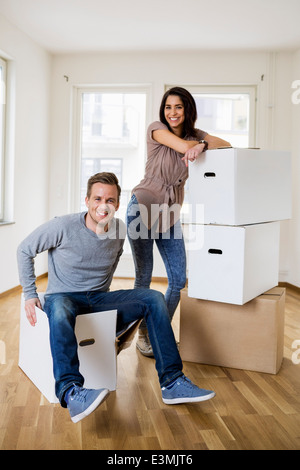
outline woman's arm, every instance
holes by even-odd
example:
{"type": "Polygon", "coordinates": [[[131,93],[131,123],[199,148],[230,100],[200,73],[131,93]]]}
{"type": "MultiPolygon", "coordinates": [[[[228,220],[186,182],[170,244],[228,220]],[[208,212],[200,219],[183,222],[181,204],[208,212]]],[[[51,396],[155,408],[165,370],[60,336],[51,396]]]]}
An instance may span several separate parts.
{"type": "MultiPolygon", "coordinates": [[[[178,152],[184,154],[189,150],[197,146],[197,149],[201,152],[204,145],[199,143],[199,141],[195,140],[185,140],[177,136],[169,130],[165,129],[157,129],[152,132],[152,136],[154,140],[161,144],[173,149],[178,152]]],[[[215,149],[221,147],[231,147],[230,143],[218,137],[207,134],[204,139],[208,144],[208,149],[215,149]]]]}
{"type": "MultiPolygon", "coordinates": [[[[203,151],[205,144],[199,144],[199,146],[195,146],[190,149],[187,151],[182,159],[184,162],[187,167],[190,160],[192,162],[196,160],[203,151]],[[200,146],[203,148],[199,151],[200,146]]],[[[207,149],[214,149],[222,147],[231,147],[230,143],[220,138],[207,134],[205,137],[205,141],[209,144],[208,145],[207,149]]]]}
{"type": "Polygon", "coordinates": [[[205,137],[205,139],[208,143],[208,149],[215,149],[221,147],[231,147],[231,144],[228,142],[218,137],[207,134],[205,137]]]}
{"type": "MultiPolygon", "coordinates": [[[[168,147],[180,153],[184,154],[182,160],[188,167],[188,161],[194,161],[203,151],[206,145],[196,140],[185,140],[177,136],[168,130],[166,129],[160,129],[153,131],[152,138],[159,143],[168,147]]],[[[215,149],[221,147],[231,147],[230,143],[220,138],[208,134],[205,136],[205,140],[208,144],[208,149],[215,149]]]]}
{"type": "Polygon", "coordinates": [[[190,141],[180,138],[170,131],[166,129],[157,129],[152,132],[152,136],[155,141],[180,153],[184,154],[190,149],[198,145],[204,146],[203,144],[199,144],[199,141],[195,140],[190,141]]]}
{"type": "Polygon", "coordinates": [[[196,140],[185,140],[177,136],[168,130],[166,129],[160,129],[153,131],[152,138],[159,143],[176,151],[184,155],[182,159],[186,166],[188,166],[188,161],[193,161],[203,152],[205,145],[204,143],[200,143],[196,140]]]}

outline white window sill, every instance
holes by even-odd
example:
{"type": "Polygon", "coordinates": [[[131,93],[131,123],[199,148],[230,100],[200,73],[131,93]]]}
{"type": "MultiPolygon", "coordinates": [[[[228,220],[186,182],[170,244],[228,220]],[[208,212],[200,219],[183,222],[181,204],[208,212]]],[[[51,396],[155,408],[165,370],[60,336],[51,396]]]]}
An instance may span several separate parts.
{"type": "Polygon", "coordinates": [[[10,225],[15,224],[15,221],[0,221],[0,226],[6,225],[10,225]]]}

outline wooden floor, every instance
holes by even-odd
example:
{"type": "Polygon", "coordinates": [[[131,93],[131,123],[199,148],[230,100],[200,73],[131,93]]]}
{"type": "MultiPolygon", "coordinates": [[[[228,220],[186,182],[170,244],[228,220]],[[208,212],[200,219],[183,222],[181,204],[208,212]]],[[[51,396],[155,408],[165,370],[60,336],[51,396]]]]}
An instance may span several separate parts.
{"type": "MultiPolygon", "coordinates": [[[[53,449],[150,450],[202,450],[212,449],[227,450],[282,449],[291,450],[300,449],[300,365],[292,361],[292,343],[300,338],[300,294],[287,288],[284,362],[277,376],[265,374],[189,363],[184,363],[184,372],[201,387],[216,390],[216,398],[201,404],[169,406],[163,404],[153,359],[143,357],[136,351],[135,340],[130,348],[122,352],[118,358],[118,387],[116,392],[112,392],[107,401],[86,419],[76,424],[72,424],[67,410],[48,402],[18,367],[19,313],[20,291],[0,298],[0,345],[6,345],[6,356],[0,356],[0,366],[0,449],[18,450],[33,449],[49,450],[53,449]]],[[[114,280],[113,288],[132,288],[132,280],[114,280]]],[[[179,324],[177,312],[173,328],[177,337],[179,324]]],[[[154,288],[164,291],[165,284],[153,283],[154,288]]],[[[45,289],[45,280],[40,282],[40,291],[45,289]]]]}

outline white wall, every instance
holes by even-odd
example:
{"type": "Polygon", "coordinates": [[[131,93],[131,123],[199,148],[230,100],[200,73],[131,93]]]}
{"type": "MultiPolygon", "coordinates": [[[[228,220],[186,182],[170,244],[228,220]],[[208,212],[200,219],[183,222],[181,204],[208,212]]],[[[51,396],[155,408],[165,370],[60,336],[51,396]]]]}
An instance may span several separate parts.
{"type": "Polygon", "coordinates": [[[149,120],[157,119],[159,107],[165,84],[220,84],[224,83],[257,84],[259,89],[259,112],[262,124],[258,129],[258,144],[263,147],[268,144],[267,139],[266,127],[268,110],[266,102],[268,95],[269,54],[264,53],[158,53],[133,53],[81,54],[55,56],[53,61],[52,80],[53,89],[52,102],[51,178],[50,193],[50,216],[67,212],[70,208],[68,196],[70,182],[68,178],[71,173],[73,164],[73,150],[71,146],[71,127],[70,116],[74,86],[89,84],[149,84],[151,88],[151,107],[149,120]],[[266,76],[265,80],[261,82],[261,75],[266,76]],[[69,76],[69,82],[65,80],[64,75],[69,76]]]}
{"type": "MultiPolygon", "coordinates": [[[[10,164],[13,171],[12,177],[9,183],[9,195],[10,215],[14,223],[0,226],[0,293],[17,286],[19,282],[16,259],[16,248],[20,241],[38,225],[48,219],[49,146],[49,127],[51,58],[49,54],[4,18],[0,16],[0,55],[5,56],[8,60],[13,85],[11,90],[10,105],[14,104],[11,109],[11,122],[15,127],[9,142],[10,154],[10,164]]],[[[45,255],[37,258],[36,269],[37,276],[43,273],[47,270],[45,255]]]]}
{"type": "MultiPolygon", "coordinates": [[[[19,284],[15,257],[16,247],[21,240],[38,225],[51,217],[68,212],[71,207],[70,195],[73,164],[72,131],[72,94],[74,85],[101,84],[149,84],[151,92],[149,121],[158,118],[158,110],[165,85],[206,84],[256,84],[258,88],[258,114],[256,146],[292,150],[294,167],[293,182],[294,216],[291,222],[282,222],[282,235],[280,264],[281,280],[289,282],[300,287],[300,266],[299,239],[300,225],[299,188],[300,179],[299,168],[300,139],[298,130],[300,123],[300,106],[291,105],[291,82],[300,78],[300,53],[236,52],[121,53],[77,54],[51,57],[50,55],[6,20],[0,16],[0,48],[11,60],[15,82],[14,94],[15,100],[15,167],[12,199],[15,225],[0,226],[0,256],[1,262],[0,293],[19,284]],[[70,77],[68,82],[64,75],[70,77]]],[[[46,257],[38,257],[36,267],[37,275],[47,271],[46,257]]]]}
{"type": "MultiPolygon", "coordinates": [[[[71,142],[71,121],[72,91],[74,86],[89,84],[149,84],[151,91],[151,107],[149,120],[158,119],[158,110],[165,85],[208,84],[233,84],[258,85],[256,145],[262,148],[291,150],[292,121],[291,86],[293,53],[243,52],[171,52],[148,53],[119,53],[79,54],[55,56],[53,61],[52,78],[53,89],[52,102],[51,178],[50,193],[50,217],[67,212],[70,208],[68,197],[74,157],[71,142]],[[64,74],[69,77],[68,83],[64,78],[64,74]]],[[[290,222],[282,222],[280,264],[280,280],[290,282],[291,268],[290,264],[295,264],[299,261],[290,255],[290,222]]],[[[154,276],[163,274],[162,263],[158,263],[154,276]]],[[[125,275],[122,265],[119,274],[125,275]]]]}
{"type": "MultiPolygon", "coordinates": [[[[293,172],[293,217],[290,223],[290,265],[289,282],[294,285],[300,287],[300,131],[300,103],[292,105],[292,140],[293,172]]],[[[293,56],[292,83],[296,80],[300,81],[300,49],[293,56]]],[[[298,91],[297,96],[299,101],[300,94],[298,91]]],[[[291,89],[291,95],[295,90],[291,89]]]]}

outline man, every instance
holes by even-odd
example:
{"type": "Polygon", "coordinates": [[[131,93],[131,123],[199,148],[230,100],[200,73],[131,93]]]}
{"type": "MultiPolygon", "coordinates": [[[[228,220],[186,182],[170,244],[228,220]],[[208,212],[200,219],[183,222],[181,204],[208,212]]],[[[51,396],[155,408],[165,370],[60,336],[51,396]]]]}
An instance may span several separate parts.
{"type": "Polygon", "coordinates": [[[44,308],[49,320],[50,334],[50,343],[53,360],[56,394],[62,406],[68,408],[73,422],[77,422],[95,410],[107,397],[110,392],[106,389],[93,390],[83,388],[84,378],[80,373],[77,352],[77,344],[74,329],[77,314],[117,309],[117,326],[118,330],[135,320],[145,318],[154,355],[164,403],[171,404],[202,401],[214,397],[214,392],[200,389],[182,374],[182,364],[170,323],[167,309],[163,295],[159,292],[149,289],[109,291],[112,278],[122,252],[126,232],[124,223],[113,216],[118,209],[121,190],[116,177],[113,173],[99,173],[89,178],[85,200],[87,212],[57,217],[39,227],[18,246],[18,262],[20,278],[25,298],[25,309],[28,320],[33,327],[36,322],[35,306],[41,307],[36,290],[33,260],[38,253],[48,250],[48,283],[44,308]]]}

